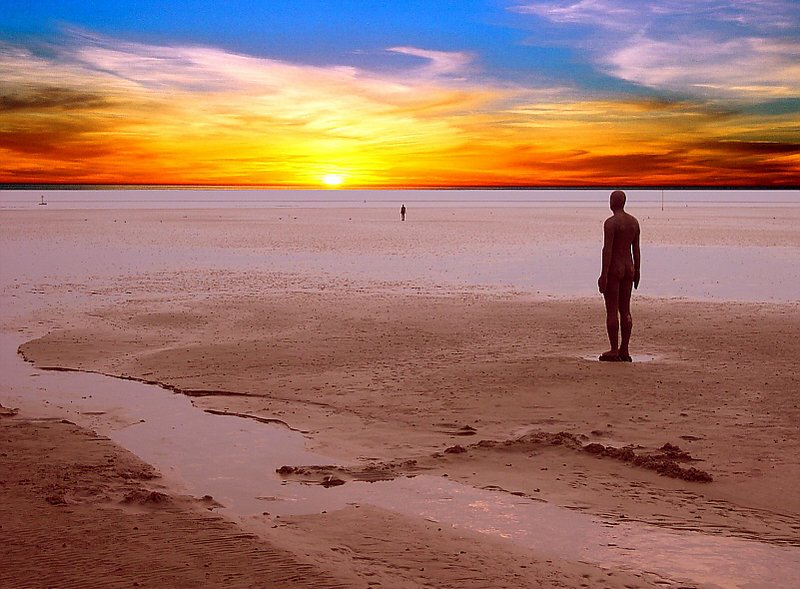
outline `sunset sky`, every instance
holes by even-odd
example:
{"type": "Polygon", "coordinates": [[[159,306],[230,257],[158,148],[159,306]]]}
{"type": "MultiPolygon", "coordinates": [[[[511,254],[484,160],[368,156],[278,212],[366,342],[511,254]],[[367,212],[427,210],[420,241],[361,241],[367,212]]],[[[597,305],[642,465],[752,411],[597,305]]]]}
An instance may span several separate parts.
{"type": "Polygon", "coordinates": [[[0,183],[251,184],[281,187],[340,185],[344,187],[499,186],[800,185],[800,3],[795,0],[393,0],[140,1],[0,0],[0,183]]]}

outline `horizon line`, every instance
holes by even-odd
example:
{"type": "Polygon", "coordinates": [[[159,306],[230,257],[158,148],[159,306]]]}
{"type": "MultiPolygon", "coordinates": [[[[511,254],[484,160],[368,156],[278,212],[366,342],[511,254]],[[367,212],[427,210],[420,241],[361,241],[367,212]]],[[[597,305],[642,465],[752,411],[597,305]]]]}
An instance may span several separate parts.
{"type": "Polygon", "coordinates": [[[321,187],[314,185],[229,184],[221,183],[173,183],[169,184],[147,183],[51,183],[47,182],[35,183],[0,183],[0,190],[98,190],[102,189],[133,190],[141,189],[188,190],[208,189],[215,190],[309,190],[321,192],[384,190],[408,191],[427,190],[453,191],[457,190],[474,191],[485,190],[508,191],[537,190],[612,190],[616,189],[637,190],[800,190],[800,184],[738,184],[734,185],[712,184],[670,184],[662,185],[646,184],[552,185],[408,185],[404,186],[382,185],[361,185],[330,187],[321,187]]]}

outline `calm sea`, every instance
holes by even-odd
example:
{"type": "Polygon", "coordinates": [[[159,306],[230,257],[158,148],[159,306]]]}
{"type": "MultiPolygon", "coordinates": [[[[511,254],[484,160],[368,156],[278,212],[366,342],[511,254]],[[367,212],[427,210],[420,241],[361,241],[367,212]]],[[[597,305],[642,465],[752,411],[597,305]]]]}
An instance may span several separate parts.
{"type": "MultiPolygon", "coordinates": [[[[167,189],[160,187],[148,188],[50,189],[0,190],[0,209],[23,209],[41,206],[42,201],[52,208],[72,209],[181,208],[370,207],[395,207],[402,203],[411,203],[415,206],[449,207],[458,206],[607,206],[609,189],[461,190],[291,190],[220,188],[167,189]]],[[[629,202],[638,206],[666,207],[675,206],[800,206],[800,190],[674,189],[651,190],[627,190],[629,202]]]]}

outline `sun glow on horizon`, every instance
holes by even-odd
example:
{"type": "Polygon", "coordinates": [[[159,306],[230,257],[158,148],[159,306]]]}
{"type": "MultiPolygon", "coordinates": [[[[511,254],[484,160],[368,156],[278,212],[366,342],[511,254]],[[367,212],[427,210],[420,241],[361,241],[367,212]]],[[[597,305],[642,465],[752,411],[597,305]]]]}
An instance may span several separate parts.
{"type": "Polygon", "coordinates": [[[332,174],[327,174],[322,177],[322,181],[326,186],[331,187],[337,187],[341,185],[344,181],[344,175],[338,174],[330,173],[332,174]]]}

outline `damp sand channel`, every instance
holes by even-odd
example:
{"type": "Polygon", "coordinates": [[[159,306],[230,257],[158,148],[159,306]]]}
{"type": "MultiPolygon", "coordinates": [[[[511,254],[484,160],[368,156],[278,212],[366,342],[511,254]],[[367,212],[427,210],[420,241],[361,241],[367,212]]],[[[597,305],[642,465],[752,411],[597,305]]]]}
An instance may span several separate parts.
{"type": "Polygon", "coordinates": [[[275,472],[282,465],[335,464],[334,460],[306,450],[307,436],[281,423],[266,423],[235,416],[210,414],[194,406],[187,397],[153,385],[91,373],[36,369],[16,353],[22,337],[12,332],[0,336],[0,363],[9,395],[3,400],[21,408],[21,415],[67,419],[101,433],[156,467],[176,491],[200,497],[211,494],[223,507],[219,510],[230,518],[244,518],[267,511],[272,515],[299,515],[334,511],[350,505],[369,505],[504,539],[541,555],[654,574],[667,580],[726,588],[745,587],[792,587],[800,574],[800,548],[688,531],[669,531],[642,523],[614,521],[503,492],[475,488],[426,474],[379,482],[354,482],[331,488],[282,480],[275,472]]]}

